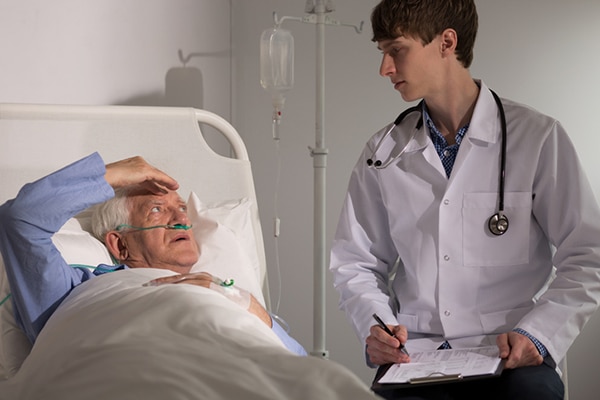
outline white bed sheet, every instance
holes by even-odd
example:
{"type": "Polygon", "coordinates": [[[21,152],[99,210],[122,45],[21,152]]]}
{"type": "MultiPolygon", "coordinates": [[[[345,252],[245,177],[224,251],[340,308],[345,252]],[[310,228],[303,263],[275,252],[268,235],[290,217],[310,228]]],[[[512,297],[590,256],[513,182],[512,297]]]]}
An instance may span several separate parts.
{"type": "Polygon", "coordinates": [[[153,278],[166,275],[170,271],[151,269],[133,269],[107,274],[84,283],[74,290],[48,322],[19,372],[10,381],[0,382],[0,400],[57,399],[97,400],[116,399],[221,399],[225,400],[236,399],[373,399],[377,398],[362,381],[340,364],[319,358],[298,356],[288,351],[271,329],[257,318],[220,294],[209,289],[183,284],[147,287],[141,285],[153,278]]]}

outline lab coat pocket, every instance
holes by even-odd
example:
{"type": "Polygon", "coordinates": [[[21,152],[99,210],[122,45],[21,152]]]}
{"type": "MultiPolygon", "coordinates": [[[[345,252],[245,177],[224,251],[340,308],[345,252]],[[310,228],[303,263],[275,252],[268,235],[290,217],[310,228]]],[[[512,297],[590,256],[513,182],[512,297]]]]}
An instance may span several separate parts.
{"type": "Polygon", "coordinates": [[[464,265],[468,267],[476,267],[511,266],[529,263],[529,237],[531,218],[532,197],[530,192],[506,192],[504,196],[504,212],[509,222],[508,230],[502,236],[497,236],[491,233],[488,227],[488,219],[497,212],[498,193],[465,193],[463,204],[463,245],[464,265]]]}

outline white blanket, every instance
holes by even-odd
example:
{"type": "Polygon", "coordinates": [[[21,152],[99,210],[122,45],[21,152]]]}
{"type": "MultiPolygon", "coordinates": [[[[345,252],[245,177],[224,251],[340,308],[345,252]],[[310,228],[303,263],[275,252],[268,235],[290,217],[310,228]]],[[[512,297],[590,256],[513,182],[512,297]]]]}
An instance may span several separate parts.
{"type": "Polygon", "coordinates": [[[144,287],[143,283],[170,272],[151,269],[133,269],[103,275],[77,287],[55,313],[41,333],[31,353],[16,376],[0,385],[0,400],[39,400],[174,399],[299,399],[376,399],[368,387],[346,368],[332,361],[294,355],[285,348],[277,336],[261,321],[218,293],[204,288],[185,284],[144,287]]]}

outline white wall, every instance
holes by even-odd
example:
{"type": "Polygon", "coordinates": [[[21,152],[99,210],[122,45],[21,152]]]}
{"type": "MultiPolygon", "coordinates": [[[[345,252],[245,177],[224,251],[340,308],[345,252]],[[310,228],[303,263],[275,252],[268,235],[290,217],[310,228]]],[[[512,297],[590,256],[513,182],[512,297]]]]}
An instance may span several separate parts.
{"type": "MultiPolygon", "coordinates": [[[[229,119],[231,114],[231,67],[230,2],[221,0],[55,0],[50,2],[41,0],[0,0],[0,48],[3,54],[0,69],[0,102],[81,104],[113,104],[155,106],[190,106],[207,109],[229,119]]],[[[216,136],[212,128],[206,127],[206,138],[220,154],[228,151],[223,140],[216,136]]]]}
{"type": "Polygon", "coordinates": [[[178,105],[186,100],[192,105],[203,106],[228,118],[230,113],[230,3],[222,0],[55,0],[50,2],[41,0],[0,0],[0,48],[2,52],[2,63],[0,67],[0,102],[17,102],[90,104],[178,105]],[[177,84],[177,78],[188,82],[196,97],[190,98],[190,90],[167,96],[167,74],[170,85],[177,84]],[[191,53],[200,54],[190,59],[185,71],[178,55],[180,49],[186,57],[191,53]]]}
{"type": "MultiPolygon", "coordinates": [[[[503,96],[527,103],[560,119],[571,134],[596,193],[600,199],[600,159],[594,153],[600,144],[600,134],[596,118],[599,103],[596,98],[600,88],[600,57],[597,39],[600,35],[600,3],[595,0],[576,0],[568,2],[557,0],[518,0],[490,1],[476,0],[480,16],[480,29],[472,72],[503,96]]],[[[312,226],[313,166],[307,148],[315,143],[315,26],[287,21],[283,27],[293,32],[296,49],[296,86],[287,96],[281,128],[281,179],[278,208],[282,224],[279,246],[282,274],[280,314],[292,325],[292,332],[308,349],[312,349],[312,226]]],[[[329,246],[334,231],[350,171],[364,143],[371,134],[395,118],[405,105],[386,79],[378,77],[379,53],[370,39],[369,13],[378,0],[358,1],[338,0],[332,17],[353,24],[365,19],[365,31],[359,36],[351,28],[331,27],[326,28],[326,145],[329,149],[327,224],[329,246]]],[[[273,212],[277,162],[274,143],[271,138],[271,106],[269,97],[259,85],[259,38],[262,30],[273,26],[272,14],[304,16],[304,0],[238,0],[233,3],[233,24],[235,79],[235,100],[234,123],[244,136],[252,158],[263,222],[268,259],[272,274],[275,258],[275,241],[269,234],[273,212]]],[[[327,314],[327,346],[331,358],[348,366],[368,383],[374,372],[363,365],[362,349],[342,314],[337,309],[337,298],[328,273],[327,314]]],[[[600,334],[600,317],[595,317],[571,350],[569,359],[571,399],[583,400],[600,391],[595,365],[597,352],[592,340],[600,334]]]]}

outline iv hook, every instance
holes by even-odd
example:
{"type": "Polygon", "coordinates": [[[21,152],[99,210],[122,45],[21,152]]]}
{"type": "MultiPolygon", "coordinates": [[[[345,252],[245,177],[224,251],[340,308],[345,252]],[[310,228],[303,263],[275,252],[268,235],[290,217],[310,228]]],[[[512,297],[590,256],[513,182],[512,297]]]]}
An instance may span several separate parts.
{"type": "MultiPolygon", "coordinates": [[[[276,28],[279,28],[285,20],[292,20],[301,22],[306,23],[316,23],[317,21],[316,14],[308,15],[302,18],[298,17],[285,16],[278,18],[277,12],[273,12],[273,20],[276,28]]],[[[342,23],[339,21],[328,16],[325,16],[325,25],[343,26],[352,27],[358,34],[362,33],[364,22],[365,21],[361,21],[359,25],[348,24],[346,23],[342,23]]]]}

